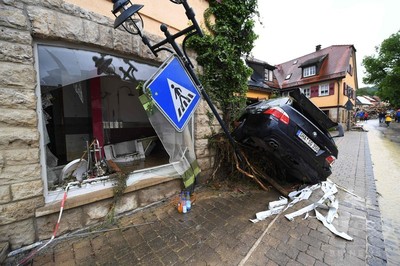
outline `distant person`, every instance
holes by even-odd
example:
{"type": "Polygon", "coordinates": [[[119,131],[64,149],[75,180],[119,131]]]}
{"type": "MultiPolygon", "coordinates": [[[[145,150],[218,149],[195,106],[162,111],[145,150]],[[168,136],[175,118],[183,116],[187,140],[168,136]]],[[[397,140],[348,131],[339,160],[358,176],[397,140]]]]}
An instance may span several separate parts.
{"type": "Polygon", "coordinates": [[[388,112],[385,117],[385,122],[387,126],[388,128],[392,120],[391,116],[388,112]]]}
{"type": "Polygon", "coordinates": [[[369,119],[369,115],[368,112],[365,112],[364,115],[364,121],[367,121],[369,119]]]}
{"type": "Polygon", "coordinates": [[[360,111],[359,115],[360,119],[360,121],[364,121],[364,115],[365,115],[364,111],[360,111]]]}
{"type": "Polygon", "coordinates": [[[400,121],[400,110],[399,108],[396,112],[396,120],[398,124],[400,121]]]}
{"type": "Polygon", "coordinates": [[[385,114],[382,110],[379,114],[379,123],[383,123],[385,120],[385,114]]]}

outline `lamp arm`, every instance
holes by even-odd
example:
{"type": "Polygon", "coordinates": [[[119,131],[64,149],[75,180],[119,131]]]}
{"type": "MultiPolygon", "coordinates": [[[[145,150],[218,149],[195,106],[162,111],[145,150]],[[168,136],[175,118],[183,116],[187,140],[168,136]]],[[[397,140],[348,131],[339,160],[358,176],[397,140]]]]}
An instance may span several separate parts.
{"type": "Polygon", "coordinates": [[[188,39],[198,33],[196,32],[191,32],[190,34],[186,35],[182,43],[182,49],[186,59],[188,60],[188,62],[193,69],[194,67],[194,66],[191,61],[189,57],[186,52],[186,42],[188,39]]]}
{"type": "Polygon", "coordinates": [[[172,45],[172,42],[175,42],[175,38],[176,39],[182,36],[191,32],[195,29],[195,25],[192,25],[177,33],[173,35],[170,34],[166,25],[162,24],[160,27],[161,31],[163,31],[166,37],[166,39],[165,39],[160,42],[153,45],[151,45],[147,37],[143,35],[142,37],[142,41],[147,45],[155,56],[158,56],[157,52],[159,48],[168,43],[172,45]],[[168,32],[168,34],[165,33],[168,32]]]}
{"type": "Polygon", "coordinates": [[[171,45],[176,53],[182,60],[188,73],[195,83],[199,89],[203,97],[209,106],[211,110],[216,118],[234,150],[236,155],[237,155],[239,160],[242,162],[244,161],[238,148],[228,129],[225,124],[204,88],[202,85],[186,55],[186,53],[184,54],[175,41],[175,35],[171,35],[166,25],[161,25],[161,29],[166,37],[167,42],[171,45]]]}
{"type": "Polygon", "coordinates": [[[182,0],[182,3],[184,7],[186,12],[185,13],[188,19],[192,21],[193,25],[194,28],[201,38],[203,35],[202,31],[199,26],[197,20],[195,18],[195,14],[193,10],[188,4],[186,0],[182,0]]]}
{"type": "Polygon", "coordinates": [[[173,54],[174,52],[174,51],[166,47],[161,47],[157,49],[153,52],[158,53],[159,51],[163,51],[163,50],[173,54]]]}

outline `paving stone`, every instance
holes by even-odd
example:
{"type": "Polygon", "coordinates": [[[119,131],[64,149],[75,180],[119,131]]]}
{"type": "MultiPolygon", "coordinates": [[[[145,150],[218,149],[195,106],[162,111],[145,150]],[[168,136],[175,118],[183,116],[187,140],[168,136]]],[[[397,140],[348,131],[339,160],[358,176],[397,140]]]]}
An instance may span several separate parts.
{"type": "Polygon", "coordinates": [[[324,252],[321,250],[312,246],[309,246],[306,252],[306,254],[310,255],[311,256],[317,260],[318,260],[322,261],[324,256],[324,252]]]}
{"type": "Polygon", "coordinates": [[[314,264],[316,260],[311,256],[302,252],[298,254],[297,261],[304,265],[314,265],[314,264]]]}

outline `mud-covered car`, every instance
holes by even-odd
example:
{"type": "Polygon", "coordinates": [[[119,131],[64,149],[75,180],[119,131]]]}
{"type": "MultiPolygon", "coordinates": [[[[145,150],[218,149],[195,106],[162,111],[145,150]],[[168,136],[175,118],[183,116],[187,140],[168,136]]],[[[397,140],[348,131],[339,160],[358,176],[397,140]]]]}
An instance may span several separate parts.
{"type": "Polygon", "coordinates": [[[244,145],[253,147],[255,149],[261,149],[263,155],[272,160],[285,176],[298,179],[306,183],[318,183],[327,179],[331,174],[331,166],[338,157],[338,150],[333,138],[345,135],[341,125],[333,121],[321,110],[316,106],[303,94],[298,90],[291,91],[288,97],[284,97],[261,101],[247,106],[239,120],[240,124],[232,133],[233,138],[244,145]],[[333,137],[330,133],[329,129],[334,129],[340,133],[333,137]]]}

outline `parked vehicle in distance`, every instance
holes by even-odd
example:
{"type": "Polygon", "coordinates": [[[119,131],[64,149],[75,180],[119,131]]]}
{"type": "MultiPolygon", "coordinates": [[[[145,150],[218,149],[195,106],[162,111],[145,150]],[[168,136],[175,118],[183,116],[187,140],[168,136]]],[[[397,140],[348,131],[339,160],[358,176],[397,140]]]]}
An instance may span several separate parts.
{"type": "Polygon", "coordinates": [[[285,176],[295,178],[304,182],[313,184],[325,181],[331,174],[331,166],[338,157],[338,150],[333,138],[343,136],[344,132],[341,125],[333,121],[321,110],[316,106],[298,89],[289,93],[290,97],[282,97],[258,102],[246,107],[243,114],[239,120],[240,124],[232,133],[233,138],[244,145],[252,147],[256,149],[261,149],[267,158],[273,161],[285,176]],[[335,127],[339,134],[333,137],[328,130],[335,127]]]}

